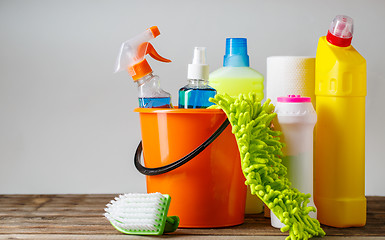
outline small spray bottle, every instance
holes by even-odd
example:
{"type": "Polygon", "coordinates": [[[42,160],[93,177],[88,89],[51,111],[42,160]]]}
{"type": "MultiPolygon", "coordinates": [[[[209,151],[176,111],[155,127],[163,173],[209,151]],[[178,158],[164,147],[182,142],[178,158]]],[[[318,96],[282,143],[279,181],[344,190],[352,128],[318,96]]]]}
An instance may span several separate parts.
{"type": "Polygon", "coordinates": [[[214,104],[209,102],[209,98],[216,96],[216,90],[212,88],[208,85],[209,73],[209,65],[206,64],[206,48],[202,47],[195,47],[194,52],[193,60],[192,64],[188,64],[188,85],[182,87],[179,91],[179,108],[206,108],[214,104]]]}
{"type": "Polygon", "coordinates": [[[122,44],[120,50],[115,69],[115,73],[126,69],[138,86],[138,91],[139,107],[144,108],[172,108],[171,99],[171,95],[167,92],[161,89],[158,76],[153,74],[153,72],[145,57],[148,54],[156,60],[163,62],[171,62],[170,60],[162,57],[157,53],[152,44],[147,41],[156,38],[160,33],[157,26],[153,26],[142,33],[130,39],[122,44]]]}

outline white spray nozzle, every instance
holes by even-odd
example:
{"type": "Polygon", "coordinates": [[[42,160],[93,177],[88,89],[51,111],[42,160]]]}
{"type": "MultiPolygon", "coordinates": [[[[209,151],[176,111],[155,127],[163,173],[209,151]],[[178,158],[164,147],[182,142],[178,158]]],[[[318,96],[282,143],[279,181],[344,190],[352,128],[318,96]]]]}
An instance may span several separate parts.
{"type": "Polygon", "coordinates": [[[194,50],[194,54],[192,64],[188,64],[188,79],[195,79],[208,80],[209,78],[209,67],[206,63],[206,48],[204,47],[195,47],[194,50]]]}
{"type": "Polygon", "coordinates": [[[196,64],[206,64],[206,48],[204,47],[195,47],[194,50],[193,62],[191,63],[196,64]]]}

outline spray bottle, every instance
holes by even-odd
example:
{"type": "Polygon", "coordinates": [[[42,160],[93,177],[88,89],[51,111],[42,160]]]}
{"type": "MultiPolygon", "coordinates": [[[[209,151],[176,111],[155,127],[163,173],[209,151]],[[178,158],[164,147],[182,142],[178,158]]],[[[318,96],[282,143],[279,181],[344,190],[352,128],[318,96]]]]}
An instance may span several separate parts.
{"type": "Polygon", "coordinates": [[[148,54],[156,60],[163,62],[171,62],[170,60],[162,57],[157,53],[152,44],[147,41],[156,38],[160,33],[158,27],[154,26],[142,33],[130,39],[122,44],[120,50],[118,58],[116,63],[115,72],[118,72],[123,70],[127,70],[137,84],[138,88],[138,92],[139,106],[142,108],[172,108],[171,99],[171,95],[160,87],[159,78],[157,75],[153,75],[153,72],[145,57],[148,54]]]}
{"type": "Polygon", "coordinates": [[[216,90],[212,88],[208,85],[209,73],[209,66],[206,62],[206,48],[202,47],[195,47],[194,51],[194,55],[192,63],[188,65],[188,85],[182,87],[179,91],[179,101],[178,108],[207,108],[215,103],[210,102],[208,98],[216,96],[216,90]]]}
{"type": "Polygon", "coordinates": [[[353,30],[353,21],[350,17],[339,15],[333,21],[327,35],[320,38],[317,49],[316,58],[315,90],[318,121],[316,125],[315,166],[314,200],[318,210],[318,220],[323,224],[335,227],[351,227],[364,226],[366,221],[365,174],[365,98],[367,90],[366,83],[366,61],[351,45],[353,30]]]}

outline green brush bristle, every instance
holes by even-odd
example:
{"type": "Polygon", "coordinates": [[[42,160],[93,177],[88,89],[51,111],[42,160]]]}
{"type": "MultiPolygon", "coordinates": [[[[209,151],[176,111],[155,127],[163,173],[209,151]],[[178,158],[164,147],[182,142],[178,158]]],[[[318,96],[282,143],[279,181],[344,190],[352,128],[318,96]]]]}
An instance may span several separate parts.
{"type": "Polygon", "coordinates": [[[274,107],[268,99],[262,106],[257,100],[255,92],[248,95],[240,94],[237,98],[233,98],[226,94],[218,94],[209,100],[217,105],[209,107],[212,108],[221,108],[226,114],[232,126],[232,131],[236,138],[241,157],[241,166],[246,179],[245,184],[250,186],[251,193],[258,196],[286,226],[280,229],[283,232],[289,231],[289,235],[286,240],[307,239],[316,236],[324,236],[325,233],[320,226],[319,221],[308,216],[309,211],[315,211],[315,207],[307,207],[307,203],[309,202],[310,194],[305,195],[294,188],[290,188],[291,183],[286,176],[287,170],[283,164],[281,158],[283,155],[281,150],[283,145],[279,140],[280,132],[271,130],[270,126],[271,122],[276,115],[274,112],[274,107]]]}

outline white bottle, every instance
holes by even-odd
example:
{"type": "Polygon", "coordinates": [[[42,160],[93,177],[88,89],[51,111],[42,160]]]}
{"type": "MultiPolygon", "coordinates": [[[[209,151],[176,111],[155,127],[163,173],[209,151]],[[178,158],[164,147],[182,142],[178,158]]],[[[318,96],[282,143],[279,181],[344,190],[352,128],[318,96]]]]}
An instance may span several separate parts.
{"type": "MultiPolygon", "coordinates": [[[[277,118],[274,124],[274,129],[282,132],[281,139],[286,145],[283,149],[284,158],[283,159],[283,163],[287,168],[287,178],[292,182],[292,187],[296,188],[301,192],[306,194],[310,193],[311,195],[309,206],[315,207],[313,199],[313,131],[317,120],[317,116],[311,101],[311,97],[302,97],[299,95],[290,95],[286,97],[278,97],[276,108],[277,118]]],[[[271,211],[271,225],[277,228],[281,228],[285,226],[271,211]]],[[[316,219],[316,212],[310,212],[309,216],[316,219]]]]}

